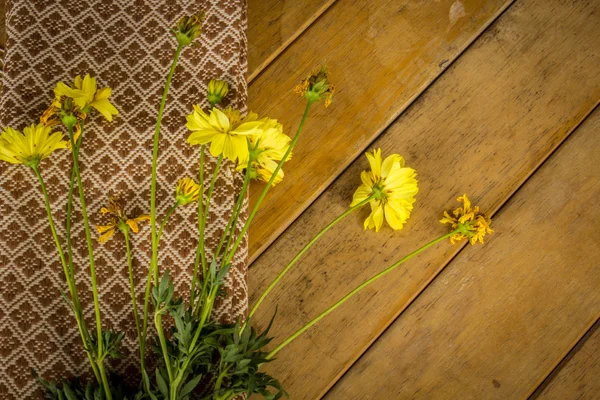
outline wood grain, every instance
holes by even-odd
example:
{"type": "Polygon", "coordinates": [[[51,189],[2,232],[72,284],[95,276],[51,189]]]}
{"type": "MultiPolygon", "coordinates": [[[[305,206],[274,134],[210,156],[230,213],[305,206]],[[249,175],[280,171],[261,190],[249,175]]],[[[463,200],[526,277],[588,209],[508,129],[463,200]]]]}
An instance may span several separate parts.
{"type": "Polygon", "coordinates": [[[600,150],[600,108],[572,136],[513,197],[498,214],[493,223],[496,232],[484,246],[466,248],[390,328],[328,394],[329,399],[351,398],[514,399],[528,397],[542,376],[546,376],[596,320],[600,314],[600,271],[598,267],[600,248],[597,232],[600,221],[600,208],[591,206],[600,195],[600,170],[596,156],[600,150]]]}
{"type": "MultiPolygon", "coordinates": [[[[568,356],[563,359],[558,367],[549,377],[542,386],[541,385],[530,399],[549,400],[555,400],[584,399],[594,400],[598,398],[600,391],[600,320],[598,320],[592,328],[578,344],[569,352],[568,356]]],[[[596,259],[599,255],[595,255],[596,259]]]]}
{"type": "MultiPolygon", "coordinates": [[[[420,188],[413,216],[403,231],[393,232],[388,228],[377,234],[361,230],[367,210],[349,217],[318,243],[263,304],[256,322],[263,326],[278,304],[279,312],[273,333],[280,341],[364,280],[403,255],[446,231],[438,222],[443,210],[456,207],[454,198],[466,192],[486,210],[497,210],[595,106],[600,98],[600,54],[594,50],[600,46],[600,28],[597,5],[584,2],[567,3],[559,1],[527,0],[513,5],[421,98],[370,147],[381,147],[385,153],[398,152],[418,171],[420,188]]],[[[409,262],[344,305],[280,353],[280,358],[266,368],[280,377],[294,399],[315,399],[326,391],[436,275],[461,247],[443,244],[409,262]]],[[[323,225],[345,210],[355,189],[360,183],[359,174],[368,164],[361,157],[256,261],[249,277],[252,302],[280,269],[323,225]]]]}
{"type": "MultiPolygon", "coordinates": [[[[324,60],[330,66],[333,81],[338,89],[332,105],[327,109],[317,105],[294,154],[294,159],[284,168],[287,178],[269,195],[250,232],[249,252],[251,262],[370,144],[461,52],[511,1],[507,0],[463,0],[464,15],[456,12],[455,0],[428,1],[406,0],[400,2],[393,0],[366,1],[362,0],[339,0],[255,79],[249,89],[250,109],[281,121],[289,134],[293,136],[304,107],[304,100],[291,92],[291,88],[324,60]]],[[[256,184],[251,187],[251,204],[263,188],[256,184]]]]}
{"type": "Polygon", "coordinates": [[[337,0],[304,0],[300,1],[284,0],[248,0],[248,81],[250,82],[276,57],[329,7],[337,0]]]}

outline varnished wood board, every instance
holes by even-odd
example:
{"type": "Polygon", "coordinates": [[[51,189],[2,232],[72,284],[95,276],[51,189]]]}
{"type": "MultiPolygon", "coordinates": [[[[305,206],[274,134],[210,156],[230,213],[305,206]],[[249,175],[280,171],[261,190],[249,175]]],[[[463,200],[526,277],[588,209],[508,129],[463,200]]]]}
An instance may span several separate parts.
{"type": "MultiPolygon", "coordinates": [[[[600,55],[595,51],[600,45],[597,5],[583,2],[568,4],[559,1],[529,0],[514,4],[414,105],[370,147],[382,147],[385,154],[398,151],[418,171],[420,189],[412,218],[403,231],[394,232],[387,228],[378,233],[363,231],[362,226],[367,210],[348,217],[311,250],[264,303],[256,322],[263,327],[278,305],[279,313],[273,334],[281,340],[364,280],[403,255],[443,233],[446,229],[437,222],[443,210],[456,207],[455,197],[466,192],[486,210],[497,210],[595,106],[600,98],[600,55]]],[[[328,389],[461,248],[445,244],[437,247],[404,265],[333,313],[283,351],[267,369],[279,376],[294,399],[313,399],[328,389]]],[[[249,275],[252,302],[286,262],[326,223],[346,210],[354,190],[360,183],[359,172],[367,167],[366,159],[360,158],[256,261],[249,275]]]]}
{"type": "Polygon", "coordinates": [[[248,0],[248,81],[250,82],[278,55],[311,24],[337,0],[248,0]]]}
{"type": "Polygon", "coordinates": [[[485,245],[465,249],[351,369],[328,394],[329,399],[354,398],[400,399],[409,398],[440,399],[515,399],[527,397],[537,385],[600,315],[600,272],[598,261],[600,257],[600,241],[595,239],[600,221],[600,209],[595,205],[600,194],[600,172],[597,155],[600,150],[600,108],[586,121],[533,177],[511,199],[494,218],[495,233],[485,245]]]}
{"type": "Polygon", "coordinates": [[[590,400],[594,400],[598,399],[600,392],[600,319],[561,362],[557,369],[551,374],[541,387],[538,388],[531,399],[548,400],[568,400],[573,399],[590,400]]]}
{"type": "MultiPolygon", "coordinates": [[[[250,231],[249,253],[251,262],[369,145],[452,61],[512,1],[508,0],[445,0],[424,2],[415,0],[385,1],[339,0],[334,4],[270,65],[249,87],[250,110],[281,120],[289,135],[294,136],[305,102],[290,90],[293,86],[324,61],[330,66],[332,80],[338,89],[332,105],[327,110],[320,105],[316,106],[295,151],[293,160],[284,167],[286,177],[276,190],[269,194],[250,231]]],[[[251,188],[251,205],[262,189],[261,185],[253,184],[251,188]]]]}

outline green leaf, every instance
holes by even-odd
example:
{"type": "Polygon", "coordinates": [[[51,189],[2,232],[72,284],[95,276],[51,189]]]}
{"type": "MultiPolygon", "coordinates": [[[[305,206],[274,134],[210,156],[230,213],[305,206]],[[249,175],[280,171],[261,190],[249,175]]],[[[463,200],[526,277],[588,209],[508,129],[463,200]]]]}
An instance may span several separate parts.
{"type": "Polygon", "coordinates": [[[180,397],[184,397],[190,394],[198,384],[202,377],[202,375],[198,375],[192,379],[183,386],[180,393],[180,397]]]}
{"type": "Polygon", "coordinates": [[[161,393],[165,398],[169,398],[168,388],[165,380],[161,374],[158,368],[155,371],[158,388],[161,393]]]}
{"type": "Polygon", "coordinates": [[[78,400],[77,397],[73,391],[67,383],[63,383],[63,390],[67,400],[78,400]]]}

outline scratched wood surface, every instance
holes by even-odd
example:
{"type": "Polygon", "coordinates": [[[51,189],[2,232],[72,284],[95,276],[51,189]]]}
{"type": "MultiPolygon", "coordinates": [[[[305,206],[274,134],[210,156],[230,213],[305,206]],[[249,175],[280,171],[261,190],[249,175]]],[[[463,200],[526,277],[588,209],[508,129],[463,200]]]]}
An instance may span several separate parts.
{"type": "MultiPolygon", "coordinates": [[[[484,246],[466,248],[388,330],[356,365],[328,394],[329,399],[371,398],[384,399],[412,398],[435,399],[512,399],[527,398],[540,382],[556,365],[597,319],[600,314],[600,273],[598,269],[600,208],[592,206],[600,195],[600,168],[589,167],[598,166],[597,155],[600,150],[600,109],[598,109],[582,125],[511,199],[496,216],[494,223],[496,232],[484,246]]],[[[562,399],[575,399],[575,394],[571,393],[562,399]]]]}
{"type": "MultiPolygon", "coordinates": [[[[444,232],[444,227],[436,223],[443,209],[455,207],[454,198],[466,191],[487,210],[497,210],[594,107],[600,97],[599,53],[595,51],[600,45],[597,5],[584,2],[566,3],[558,1],[533,0],[514,3],[428,90],[419,100],[370,147],[382,147],[385,153],[400,152],[419,173],[420,191],[412,219],[403,231],[393,232],[387,229],[377,234],[361,230],[365,211],[347,218],[306,256],[264,303],[257,320],[263,326],[278,305],[279,311],[274,336],[284,338],[362,281],[412,249],[444,232]]],[[[329,316],[287,348],[267,369],[280,377],[294,399],[308,399],[320,397],[337,380],[461,248],[446,245],[437,247],[418,259],[407,263],[329,316]]],[[[251,299],[255,299],[276,273],[321,227],[345,210],[359,181],[359,173],[368,163],[361,157],[349,167],[255,263],[249,274],[251,299]]]]}
{"type": "MultiPolygon", "coordinates": [[[[366,1],[362,0],[338,0],[255,79],[249,87],[250,109],[280,120],[292,137],[303,110],[303,100],[289,90],[310,71],[326,60],[338,90],[333,103],[327,110],[320,105],[316,106],[294,153],[294,161],[284,168],[287,178],[269,196],[253,225],[249,243],[250,259],[253,260],[370,144],[427,85],[439,75],[451,62],[511,1],[507,0],[468,0],[453,8],[454,0],[428,1],[407,0],[400,2],[393,0],[366,1]]],[[[252,185],[251,202],[255,200],[261,189],[261,185],[252,185]]]]}

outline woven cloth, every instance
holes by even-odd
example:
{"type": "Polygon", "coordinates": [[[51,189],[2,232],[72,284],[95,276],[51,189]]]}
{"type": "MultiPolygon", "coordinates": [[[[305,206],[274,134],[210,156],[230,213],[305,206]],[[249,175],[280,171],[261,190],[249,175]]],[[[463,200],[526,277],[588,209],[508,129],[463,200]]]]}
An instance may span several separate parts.
{"type": "MultiPolygon", "coordinates": [[[[210,78],[228,80],[231,90],[226,102],[244,112],[246,108],[246,5],[244,0],[80,0],[8,0],[7,5],[7,40],[0,105],[0,123],[19,130],[37,121],[53,97],[52,89],[58,80],[71,84],[74,76],[89,73],[97,78],[99,87],[110,86],[113,90],[112,100],[120,114],[109,124],[97,114],[88,118],[80,157],[88,209],[94,224],[100,222],[96,214],[109,193],[120,194],[127,202],[126,210],[132,215],[149,212],[149,200],[152,136],[158,106],[176,43],[168,31],[182,15],[204,10],[206,16],[199,47],[184,49],[172,84],[163,122],[158,167],[158,215],[160,219],[174,202],[173,192],[178,179],[186,175],[197,176],[199,149],[186,144],[185,116],[191,112],[193,103],[206,107],[206,84],[210,78]]],[[[89,372],[88,361],[83,352],[75,321],[59,293],[66,285],[43,207],[43,198],[32,171],[23,166],[0,163],[0,399],[39,398],[41,392],[30,371],[33,367],[46,379],[63,378],[89,372]]],[[[125,358],[113,366],[118,371],[139,378],[136,336],[131,311],[124,242],[120,233],[101,246],[94,240],[103,325],[127,332],[123,348],[125,358]]],[[[160,269],[169,269],[181,294],[188,293],[197,240],[197,223],[194,205],[179,208],[167,225],[161,241],[160,269]]],[[[210,212],[206,243],[209,260],[225,225],[242,180],[231,164],[226,164],[219,174],[210,212]]],[[[69,150],[61,150],[42,162],[40,169],[48,187],[54,216],[60,236],[64,239],[64,222],[71,161],[69,150]]],[[[215,318],[229,322],[243,315],[247,309],[246,264],[248,241],[244,238],[225,284],[227,296],[218,303],[215,318]]],[[[94,327],[87,253],[82,220],[76,195],[73,234],[79,293],[89,327],[94,327]]],[[[132,237],[138,304],[143,304],[143,294],[150,250],[150,227],[146,225],[132,237]]],[[[208,156],[206,163],[206,185],[216,161],[208,156]]]]}

